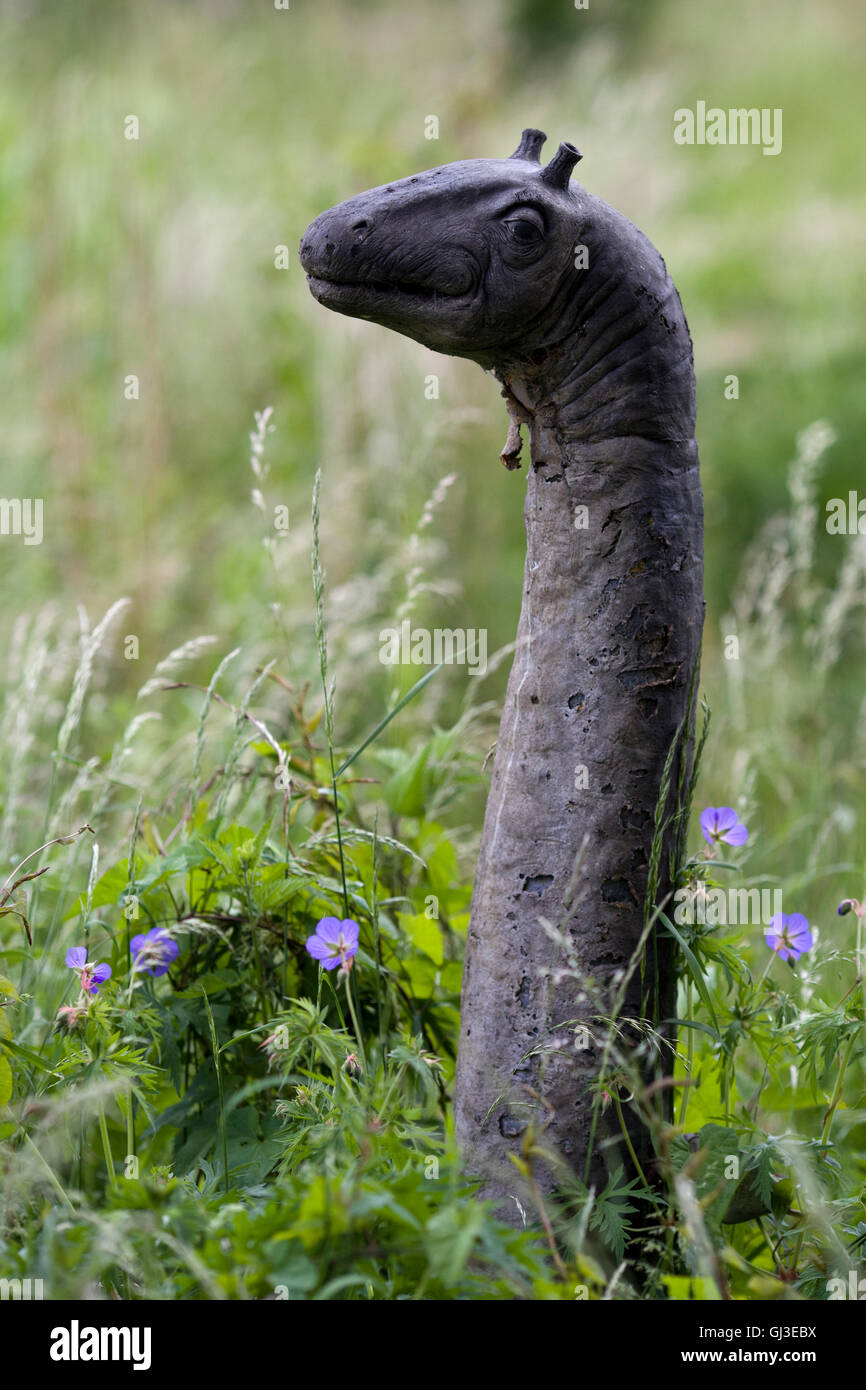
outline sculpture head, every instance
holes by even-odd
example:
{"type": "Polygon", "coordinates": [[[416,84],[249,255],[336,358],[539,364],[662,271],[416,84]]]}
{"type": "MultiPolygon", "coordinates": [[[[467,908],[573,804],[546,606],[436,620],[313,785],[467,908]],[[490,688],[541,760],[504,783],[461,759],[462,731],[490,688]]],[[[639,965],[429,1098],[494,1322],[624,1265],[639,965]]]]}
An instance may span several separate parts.
{"type": "MultiPolygon", "coordinates": [[[[558,426],[576,440],[642,433],[651,438],[690,439],[694,431],[694,378],[691,343],[679,298],[658,252],[630,220],[569,178],[581,154],[565,143],[545,167],[539,161],[544,132],[528,128],[511,158],[459,161],[368,190],[316,217],[301,240],[300,259],[315,299],[330,309],[382,325],[443,353],[468,358],[495,372],[509,392],[510,408],[550,405],[558,412],[558,426]]],[[[502,457],[511,468],[516,463],[519,436],[512,429],[502,457]]]]}
{"type": "Polygon", "coordinates": [[[300,259],[315,299],[332,310],[378,323],[444,353],[470,358],[488,367],[530,354],[554,335],[564,304],[572,298],[576,277],[574,249],[584,219],[579,200],[569,183],[571,171],[581,156],[571,144],[561,144],[554,158],[543,168],[538,155],[546,137],[540,130],[526,129],[516,152],[508,159],[480,159],[455,162],[366,191],[321,214],[309,225],[300,245],[300,259]]]}

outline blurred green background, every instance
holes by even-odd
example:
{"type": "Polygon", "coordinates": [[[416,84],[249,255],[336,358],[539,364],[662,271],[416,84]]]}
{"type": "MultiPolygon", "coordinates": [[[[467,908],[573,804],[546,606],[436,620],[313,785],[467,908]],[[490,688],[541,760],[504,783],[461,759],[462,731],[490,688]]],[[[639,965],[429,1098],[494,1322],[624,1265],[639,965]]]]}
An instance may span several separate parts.
{"type": "MultiPolygon", "coordinates": [[[[706,520],[705,688],[716,723],[704,773],[704,802],[736,805],[752,817],[755,875],[781,878],[833,932],[829,899],[861,891],[864,857],[863,553],[859,540],[825,535],[823,502],[866,483],[863,219],[866,14],[857,0],[697,3],[693,0],[593,0],[585,11],[566,0],[428,0],[415,5],[294,0],[285,12],[266,0],[11,0],[0,18],[0,375],[4,496],[45,498],[45,540],[40,547],[0,538],[9,749],[20,755],[24,707],[44,694],[45,721],[63,711],[82,604],[92,625],[120,595],[132,604],[103,648],[80,750],[99,759],[136,708],[134,693],[168,650],[203,632],[218,637],[198,679],[235,645],[256,658],[278,654],[283,677],[296,683],[314,675],[309,510],[314,470],[323,469],[322,538],[341,739],[373,726],[390,697],[375,635],[409,604],[432,625],[488,628],[491,651],[514,638],[523,557],[522,478],[497,463],[507,421],[496,383],[471,364],[439,357],[384,330],[326,313],[310,299],[295,251],[312,216],[361,189],[457,158],[509,155],[527,124],[581,147],[580,181],[635,220],[660,249],[679,288],[694,337],[706,520]],[[673,142],[674,111],[702,99],[709,105],[783,108],[784,147],[774,159],[754,147],[680,147],[673,142]],[[248,435],[261,408],[273,406],[264,506],[289,506],[290,534],[264,547],[270,521],[251,501],[248,435]],[[426,499],[445,475],[456,474],[430,526],[415,530],[426,499]],[[49,655],[34,669],[34,629],[51,626],[49,655]],[[739,635],[739,661],[724,660],[723,636],[739,635]],[[124,661],[122,638],[137,635],[141,659],[124,661]],[[739,400],[724,399],[725,376],[739,376],[739,400]],[[140,400],[124,398],[127,375],[140,377],[140,400]],[[141,122],[138,141],[123,138],[128,114],[141,122]],[[275,247],[289,246],[289,269],[274,268],[275,247]],[[427,116],[439,118],[439,140],[424,139],[427,116]],[[428,374],[439,376],[439,400],[424,395],[428,374]],[[819,419],[829,430],[797,437],[819,419]]],[[[432,684],[417,720],[454,720],[466,698],[501,700],[508,661],[480,683],[456,669],[432,684]]],[[[19,772],[5,852],[29,849],[22,826],[39,817],[40,772],[19,772]]],[[[158,706],[167,724],[187,718],[183,701],[158,706]]],[[[477,831],[482,798],[457,810],[477,831]]]]}

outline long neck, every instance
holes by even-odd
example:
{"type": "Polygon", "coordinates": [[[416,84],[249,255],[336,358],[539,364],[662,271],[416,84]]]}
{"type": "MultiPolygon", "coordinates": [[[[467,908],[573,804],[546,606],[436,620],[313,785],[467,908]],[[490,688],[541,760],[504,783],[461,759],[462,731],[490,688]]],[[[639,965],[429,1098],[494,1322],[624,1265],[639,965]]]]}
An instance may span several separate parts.
{"type": "MultiPolygon", "coordinates": [[[[601,1045],[577,1046],[578,1038],[602,1039],[604,1029],[594,1016],[609,1007],[618,975],[630,962],[642,934],[656,806],[668,750],[685,713],[698,656],[702,616],[702,511],[694,428],[694,388],[689,337],[677,295],[657,254],[631,225],[608,208],[620,240],[596,223],[589,270],[560,317],[536,363],[503,370],[506,385],[531,412],[531,457],[525,507],[527,554],[517,647],[502,716],[471,909],[456,1090],[458,1135],[474,1165],[492,1177],[492,1191],[510,1191],[505,1151],[519,1152],[521,1135],[533,1113],[555,1149],[584,1177],[601,1045]],[[554,947],[541,919],[565,933],[568,949],[554,947]],[[594,982],[588,995],[579,979],[594,982]]],[[[627,1017],[671,1017],[673,978],[662,947],[658,972],[636,969],[622,1012],[627,1017]]],[[[667,836],[662,860],[660,892],[667,888],[667,836]]],[[[590,1168],[599,1178],[605,1169],[598,1147],[590,1168]]]]}
{"type": "Polygon", "coordinates": [[[572,443],[640,435],[652,440],[693,440],[695,429],[695,401],[692,345],[679,296],[656,249],[630,221],[598,199],[579,189],[580,217],[574,250],[589,260],[585,268],[563,277],[551,300],[540,308],[538,322],[522,325],[522,344],[533,343],[531,356],[519,344],[512,354],[506,350],[497,372],[521,401],[547,421],[555,420],[560,439],[572,443]]]}

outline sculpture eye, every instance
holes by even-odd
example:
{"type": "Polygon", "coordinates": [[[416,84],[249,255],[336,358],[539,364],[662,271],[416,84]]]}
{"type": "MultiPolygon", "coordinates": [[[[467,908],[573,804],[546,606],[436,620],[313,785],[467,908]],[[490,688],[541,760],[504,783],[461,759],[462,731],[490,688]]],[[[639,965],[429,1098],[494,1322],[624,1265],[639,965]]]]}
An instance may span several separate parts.
{"type": "Polygon", "coordinates": [[[521,246],[531,246],[541,239],[542,229],[537,220],[524,216],[507,218],[504,224],[507,228],[512,239],[521,246]]]}

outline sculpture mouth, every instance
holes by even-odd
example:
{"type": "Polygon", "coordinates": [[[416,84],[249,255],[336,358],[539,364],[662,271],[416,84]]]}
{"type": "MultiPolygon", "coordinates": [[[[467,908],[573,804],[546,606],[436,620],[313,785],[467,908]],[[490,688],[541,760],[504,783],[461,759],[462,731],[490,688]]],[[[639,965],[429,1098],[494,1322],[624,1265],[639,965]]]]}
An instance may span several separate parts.
{"type": "Polygon", "coordinates": [[[309,288],[315,299],[326,307],[343,308],[369,306],[383,309],[389,305],[405,307],[410,304],[431,304],[438,300],[453,302],[469,297],[466,290],[447,291],[417,282],[390,282],[373,280],[353,281],[341,281],[307,273],[307,280],[309,288]]]}

